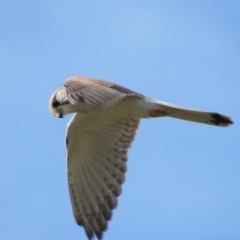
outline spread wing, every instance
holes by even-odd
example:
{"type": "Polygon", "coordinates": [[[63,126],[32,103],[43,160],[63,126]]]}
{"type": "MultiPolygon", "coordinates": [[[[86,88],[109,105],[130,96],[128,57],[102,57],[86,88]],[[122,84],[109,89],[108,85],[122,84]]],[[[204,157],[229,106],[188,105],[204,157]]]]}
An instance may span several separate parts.
{"type": "Polygon", "coordinates": [[[84,102],[88,109],[89,108],[95,109],[108,107],[114,105],[122,99],[128,96],[132,96],[143,97],[143,95],[137,93],[121,86],[108,82],[91,78],[81,77],[72,77],[67,79],[64,85],[69,100],[73,105],[77,105],[79,103],[83,104],[84,102]]]}
{"type": "Polygon", "coordinates": [[[75,114],[68,127],[66,140],[68,155],[68,178],[69,188],[72,206],[76,222],[80,225],[84,227],[86,233],[89,239],[93,239],[94,233],[101,240],[102,234],[107,228],[107,221],[111,219],[112,211],[117,205],[117,198],[121,193],[121,185],[125,180],[125,173],[127,170],[126,161],[127,163],[127,152],[134,138],[139,123],[139,119],[129,118],[115,118],[110,116],[106,117],[103,112],[95,115],[91,114],[75,114]]]}

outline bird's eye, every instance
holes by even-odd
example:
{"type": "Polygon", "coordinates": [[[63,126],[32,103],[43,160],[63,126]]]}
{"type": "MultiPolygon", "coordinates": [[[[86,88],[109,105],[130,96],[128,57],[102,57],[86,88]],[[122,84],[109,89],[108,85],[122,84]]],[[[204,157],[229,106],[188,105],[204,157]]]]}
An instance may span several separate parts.
{"type": "Polygon", "coordinates": [[[59,107],[60,106],[60,102],[58,102],[55,98],[52,103],[52,106],[55,107],[59,107]]]}

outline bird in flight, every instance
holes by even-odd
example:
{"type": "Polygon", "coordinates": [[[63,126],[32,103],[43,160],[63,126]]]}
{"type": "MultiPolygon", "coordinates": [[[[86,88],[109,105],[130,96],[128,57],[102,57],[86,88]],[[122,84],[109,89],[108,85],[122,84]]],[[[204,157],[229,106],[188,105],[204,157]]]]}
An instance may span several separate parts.
{"type": "Polygon", "coordinates": [[[169,117],[207,124],[224,127],[234,124],[228,116],[213,112],[205,112],[181,107],[148,97],[113,83],[86,77],[71,77],[66,80],[64,87],[60,88],[53,93],[49,102],[49,107],[53,116],[61,118],[66,114],[75,113],[67,127],[66,140],[67,156],[68,182],[71,202],[74,216],[77,224],[84,228],[88,239],[93,239],[95,234],[98,239],[102,239],[103,233],[107,228],[107,225],[112,216],[112,211],[117,205],[117,198],[121,193],[127,169],[127,153],[134,139],[141,118],[165,117],[169,117]]]}

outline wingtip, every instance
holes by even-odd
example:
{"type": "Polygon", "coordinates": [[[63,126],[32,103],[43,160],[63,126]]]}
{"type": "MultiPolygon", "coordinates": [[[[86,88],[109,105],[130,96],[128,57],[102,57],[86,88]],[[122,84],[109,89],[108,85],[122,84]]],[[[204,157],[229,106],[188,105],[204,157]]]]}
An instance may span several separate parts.
{"type": "Polygon", "coordinates": [[[230,126],[234,124],[234,123],[231,118],[229,118],[229,122],[227,126],[230,126]]]}
{"type": "Polygon", "coordinates": [[[212,118],[211,120],[212,124],[219,126],[226,127],[230,126],[234,123],[232,119],[230,117],[217,113],[210,113],[210,114],[212,118]]]}

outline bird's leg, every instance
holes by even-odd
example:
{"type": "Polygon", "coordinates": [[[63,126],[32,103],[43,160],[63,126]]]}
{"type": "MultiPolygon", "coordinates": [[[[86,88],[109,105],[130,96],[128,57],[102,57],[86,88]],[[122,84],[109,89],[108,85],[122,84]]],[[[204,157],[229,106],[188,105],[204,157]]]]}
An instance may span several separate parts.
{"type": "Polygon", "coordinates": [[[163,117],[168,115],[165,111],[159,110],[153,110],[149,111],[149,116],[152,117],[163,117]]]}

